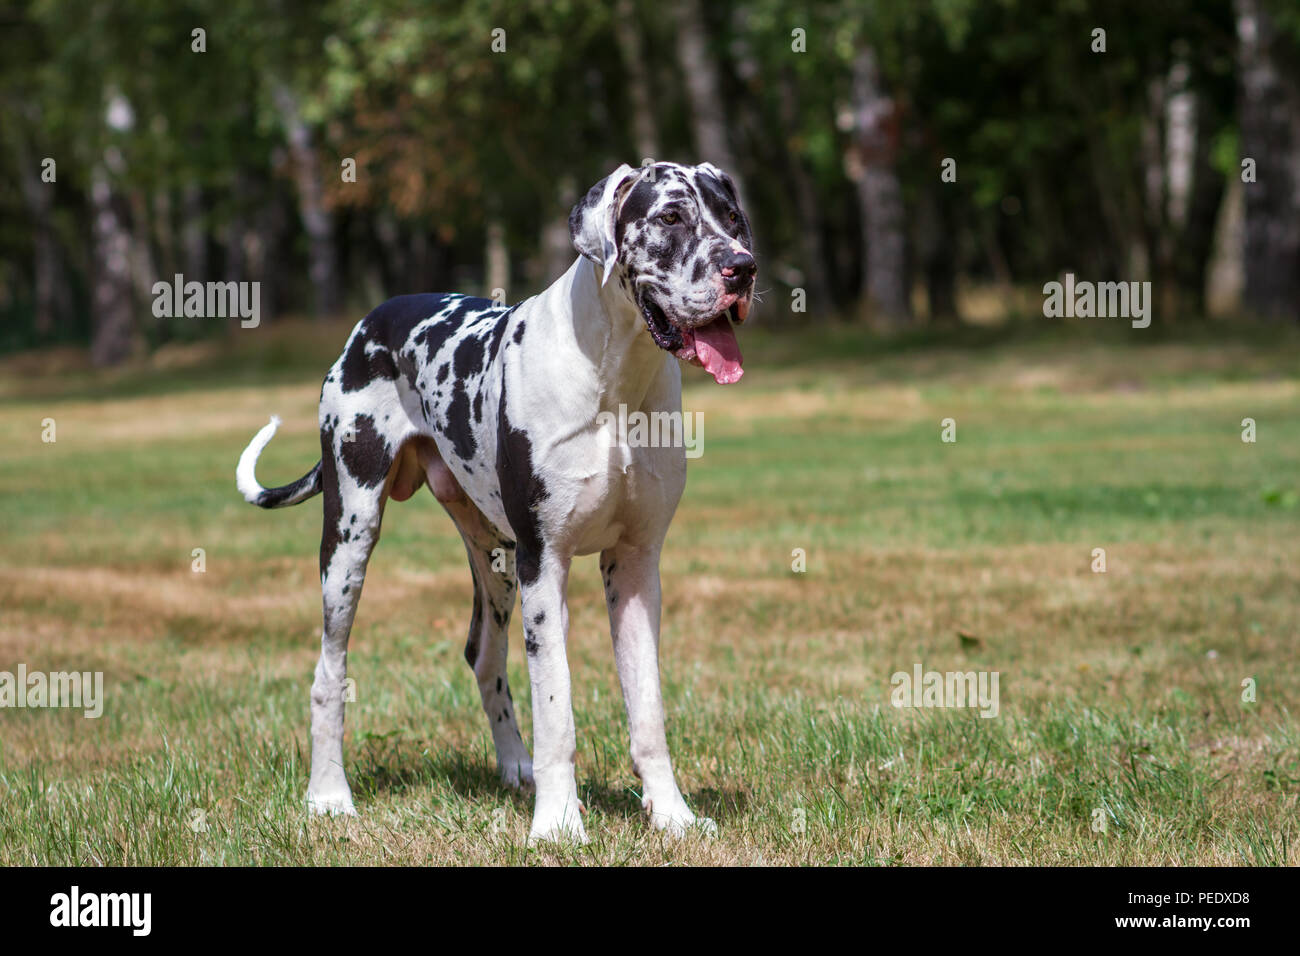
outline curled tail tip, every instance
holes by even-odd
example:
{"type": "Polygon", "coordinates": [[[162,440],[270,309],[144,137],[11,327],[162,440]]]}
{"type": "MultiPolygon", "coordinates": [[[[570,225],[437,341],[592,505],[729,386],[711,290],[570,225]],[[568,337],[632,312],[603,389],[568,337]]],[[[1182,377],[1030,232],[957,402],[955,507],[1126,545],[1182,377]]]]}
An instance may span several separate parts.
{"type": "Polygon", "coordinates": [[[267,425],[263,426],[244,449],[237,466],[236,475],[236,483],[238,489],[248,503],[259,504],[259,499],[265,490],[255,478],[255,466],[258,458],[275,433],[281,422],[280,416],[272,415],[267,425]]]}

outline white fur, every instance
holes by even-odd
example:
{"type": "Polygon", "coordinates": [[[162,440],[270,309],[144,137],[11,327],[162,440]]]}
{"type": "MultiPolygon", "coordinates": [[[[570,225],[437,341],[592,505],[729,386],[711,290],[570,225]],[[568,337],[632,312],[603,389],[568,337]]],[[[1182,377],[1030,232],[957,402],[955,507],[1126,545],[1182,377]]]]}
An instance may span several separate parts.
{"type": "Polygon", "coordinates": [[[281,419],[277,416],[271,416],[268,424],[259,430],[242,453],[237,466],[236,481],[238,490],[249,503],[255,503],[260,494],[266,491],[255,478],[255,471],[257,460],[278,429],[281,419]]]}

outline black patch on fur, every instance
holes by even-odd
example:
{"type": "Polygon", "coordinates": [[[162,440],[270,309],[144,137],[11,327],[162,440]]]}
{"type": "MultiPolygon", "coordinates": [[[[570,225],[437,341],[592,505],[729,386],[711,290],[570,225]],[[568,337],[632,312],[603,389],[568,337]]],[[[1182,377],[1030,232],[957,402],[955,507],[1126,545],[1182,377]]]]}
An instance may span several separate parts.
{"type": "Polygon", "coordinates": [[[701,173],[696,176],[696,187],[707,209],[728,234],[738,238],[746,248],[752,248],[752,243],[748,219],[740,207],[733,187],[728,181],[720,180],[708,174],[701,173]],[[733,223],[729,222],[729,215],[734,211],[737,215],[737,221],[733,223]]]}
{"type": "Polygon", "coordinates": [[[458,380],[463,381],[470,377],[479,373],[483,367],[484,349],[482,340],[473,335],[469,335],[459,343],[454,354],[454,371],[458,380]]]}
{"type": "Polygon", "coordinates": [[[658,193],[658,185],[642,178],[629,192],[620,209],[618,218],[615,224],[615,235],[617,244],[621,249],[626,228],[630,224],[645,218],[658,193]]]}
{"type": "Polygon", "coordinates": [[[465,648],[464,655],[467,662],[471,669],[475,667],[479,651],[479,641],[481,629],[482,611],[481,591],[477,572],[471,561],[470,566],[474,589],[473,607],[468,638],[465,648]]]}
{"type": "MultiPolygon", "coordinates": [[[[513,312],[513,308],[503,311],[488,336],[488,356],[487,360],[489,364],[495,360],[503,341],[510,314],[513,312]]],[[[476,421],[478,417],[476,413],[476,421]]]]}
{"type": "Polygon", "coordinates": [[[445,432],[452,442],[454,450],[459,457],[467,461],[472,459],[477,450],[477,443],[474,430],[470,422],[470,401],[462,383],[458,382],[451,401],[447,407],[445,432]]]}
{"type": "Polygon", "coordinates": [[[521,341],[524,334],[526,324],[524,320],[520,320],[517,325],[514,333],[512,337],[515,344],[519,344],[521,341]]]}
{"type": "Polygon", "coordinates": [[[502,504],[515,536],[517,547],[516,568],[519,581],[527,586],[539,577],[543,546],[537,510],[549,494],[544,483],[533,467],[531,441],[523,430],[514,427],[508,419],[505,381],[503,376],[498,411],[498,439],[496,469],[502,496],[502,504]]]}
{"type": "Polygon", "coordinates": [[[448,376],[450,368],[450,363],[444,361],[439,367],[436,376],[436,383],[440,385],[444,383],[448,376]]]}
{"type": "Polygon", "coordinates": [[[328,423],[321,431],[322,458],[321,463],[321,474],[323,497],[323,526],[320,550],[320,573],[324,576],[340,541],[339,523],[342,515],[341,494],[335,461],[335,454],[333,446],[334,430],[328,423]]]}
{"type": "Polygon", "coordinates": [[[392,463],[392,457],[383,438],[376,430],[373,417],[369,415],[358,415],[352,422],[353,440],[340,442],[340,453],[344,466],[361,487],[374,488],[383,482],[392,463]]]}
{"type": "Polygon", "coordinates": [[[397,372],[392,356],[382,344],[378,344],[372,336],[375,332],[370,323],[370,319],[365,319],[353,334],[342,360],[342,392],[352,392],[362,389],[376,380],[396,380],[397,372]],[[372,352],[367,350],[372,344],[378,345],[372,352]]]}

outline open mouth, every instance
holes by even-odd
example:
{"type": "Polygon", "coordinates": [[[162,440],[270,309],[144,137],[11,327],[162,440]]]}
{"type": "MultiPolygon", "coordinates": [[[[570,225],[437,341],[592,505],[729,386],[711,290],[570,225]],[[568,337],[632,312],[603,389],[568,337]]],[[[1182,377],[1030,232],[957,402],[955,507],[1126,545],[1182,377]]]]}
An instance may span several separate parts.
{"type": "Polygon", "coordinates": [[[641,309],[652,337],[656,344],[680,359],[703,368],[710,373],[718,384],[733,384],[743,376],[742,357],[732,324],[742,322],[749,309],[749,298],[738,299],[706,323],[688,329],[673,323],[659,306],[646,295],[641,297],[641,309]]]}

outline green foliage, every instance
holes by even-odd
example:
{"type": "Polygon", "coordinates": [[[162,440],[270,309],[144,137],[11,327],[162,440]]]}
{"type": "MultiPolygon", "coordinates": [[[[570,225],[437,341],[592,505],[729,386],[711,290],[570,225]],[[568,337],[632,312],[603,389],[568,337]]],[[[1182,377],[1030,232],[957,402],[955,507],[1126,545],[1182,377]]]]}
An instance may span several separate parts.
{"type": "MultiPolygon", "coordinates": [[[[485,224],[504,223],[519,291],[534,291],[546,277],[534,256],[542,234],[588,186],[633,154],[630,73],[614,37],[614,6],[595,0],[441,0],[329,0],[319,3],[32,0],[0,39],[0,140],[19,148],[0,149],[0,312],[30,323],[34,219],[19,185],[34,156],[60,160],[52,220],[70,289],[85,289],[94,275],[88,194],[94,170],[116,152],[112,182],[130,206],[129,227],[164,275],[179,264],[182,231],[200,228],[214,279],[230,273],[236,245],[257,246],[264,277],[278,280],[278,313],[307,306],[307,246],[297,214],[295,168],[273,92],[280,84],[293,91],[309,131],[352,307],[368,308],[376,294],[446,287],[482,273],[485,224]],[[110,130],[104,108],[115,94],[131,104],[131,129],[110,130]],[[348,157],[357,162],[357,182],[343,182],[338,169],[348,157]],[[201,212],[185,211],[182,194],[199,187],[201,212]],[[207,52],[191,52],[191,30],[206,30],[207,52]],[[492,49],[499,29],[507,48],[492,49]]],[[[1083,262],[1111,276],[1127,272],[1133,247],[1182,249],[1145,185],[1143,129],[1160,115],[1150,90],[1180,63],[1198,103],[1198,135],[1216,143],[1210,194],[1231,170],[1235,106],[1234,25],[1230,0],[1173,0],[1147,5],[1091,0],[1044,5],[1026,0],[726,1],[703,4],[711,58],[728,102],[728,136],[742,174],[767,277],[779,293],[813,253],[826,260],[835,311],[849,312],[858,294],[864,238],[852,168],[853,63],[864,46],[873,50],[898,123],[896,168],[905,192],[908,239],[915,243],[925,207],[942,205],[950,270],[976,281],[1008,277],[1031,286],[1083,262]],[[947,156],[958,161],[957,183],[940,183],[938,165],[947,156]],[[1091,52],[1091,30],[1107,29],[1107,52],[1091,52]],[[789,176],[802,170],[809,189],[792,195],[789,176]],[[798,30],[807,51],[793,49],[798,30]]],[[[671,3],[631,2],[663,158],[698,161],[684,85],[671,3]]],[[[77,339],[89,329],[84,295],[54,335],[77,339]]],[[[1286,4],[1274,4],[1278,31],[1300,34],[1286,4]]]]}

